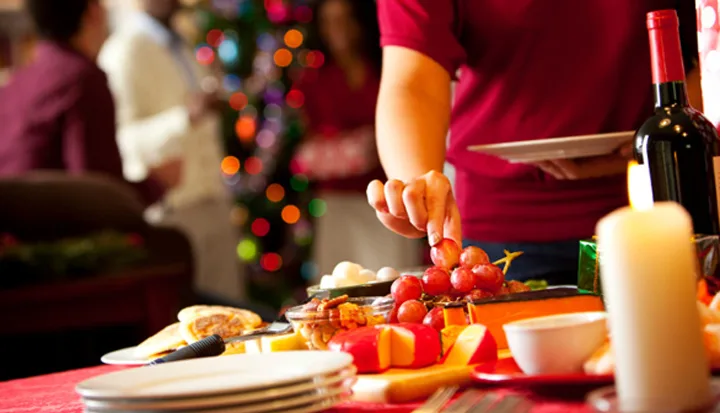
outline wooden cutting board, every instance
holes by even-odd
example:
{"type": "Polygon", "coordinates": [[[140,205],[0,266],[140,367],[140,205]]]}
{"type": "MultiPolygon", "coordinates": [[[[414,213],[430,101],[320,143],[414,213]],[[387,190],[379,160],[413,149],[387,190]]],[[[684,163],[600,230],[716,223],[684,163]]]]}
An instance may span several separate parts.
{"type": "MultiPolygon", "coordinates": [[[[432,366],[420,369],[392,369],[379,374],[361,374],[357,375],[357,381],[353,387],[353,400],[377,403],[403,403],[426,398],[436,391],[439,387],[455,385],[461,386],[470,384],[472,380],[470,374],[475,366],[449,366],[437,364],[432,366]]],[[[498,354],[499,358],[511,356],[508,350],[501,350],[498,354]]]]}

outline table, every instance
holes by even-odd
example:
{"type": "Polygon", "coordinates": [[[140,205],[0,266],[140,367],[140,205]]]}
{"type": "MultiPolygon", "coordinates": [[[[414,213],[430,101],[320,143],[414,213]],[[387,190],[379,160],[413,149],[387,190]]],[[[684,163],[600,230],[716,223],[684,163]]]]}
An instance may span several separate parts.
{"type": "MultiPolygon", "coordinates": [[[[43,412],[66,413],[83,413],[82,405],[74,390],[76,384],[90,377],[126,368],[117,366],[100,366],[5,382],[0,382],[0,413],[28,413],[43,412]]],[[[559,401],[537,396],[514,389],[499,389],[503,394],[520,393],[532,398],[534,405],[532,413],[590,413],[593,411],[581,401],[559,401]]],[[[363,413],[367,412],[390,413],[404,413],[411,412],[418,404],[398,405],[382,405],[354,402],[347,402],[330,410],[331,413],[363,413]]]]}

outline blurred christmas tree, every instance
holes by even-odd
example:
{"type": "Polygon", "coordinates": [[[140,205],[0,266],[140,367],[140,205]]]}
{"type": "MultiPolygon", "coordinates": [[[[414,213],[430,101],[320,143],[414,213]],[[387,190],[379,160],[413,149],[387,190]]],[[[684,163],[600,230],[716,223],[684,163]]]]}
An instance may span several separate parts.
{"type": "Polygon", "coordinates": [[[223,76],[221,88],[228,100],[223,117],[227,154],[220,167],[237,200],[233,221],[242,228],[243,236],[237,248],[238,255],[250,268],[248,291],[251,297],[276,306],[283,305],[294,295],[304,294],[306,280],[314,275],[314,265],[308,260],[312,238],[311,217],[321,216],[325,210],[323,200],[313,199],[306,176],[292,174],[289,165],[295,147],[303,133],[299,112],[304,100],[303,94],[291,86],[305,67],[320,67],[325,59],[321,52],[307,49],[307,24],[313,19],[312,10],[307,0],[214,0],[198,5],[198,17],[202,35],[196,48],[196,58],[202,65],[221,65],[223,76]]]}

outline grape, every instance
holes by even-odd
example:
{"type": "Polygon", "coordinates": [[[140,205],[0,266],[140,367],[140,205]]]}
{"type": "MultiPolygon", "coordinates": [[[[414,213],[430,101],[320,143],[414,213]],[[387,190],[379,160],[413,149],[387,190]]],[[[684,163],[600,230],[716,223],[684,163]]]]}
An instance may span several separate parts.
{"type": "Polygon", "coordinates": [[[489,264],[490,262],[488,255],[483,249],[474,246],[470,246],[463,250],[460,256],[460,265],[467,268],[471,269],[475,266],[481,264],[489,264]]]}
{"type": "Polygon", "coordinates": [[[390,314],[388,315],[387,322],[390,323],[398,323],[398,309],[400,305],[400,304],[395,303],[392,308],[390,314]]]}
{"type": "Polygon", "coordinates": [[[397,318],[399,322],[404,323],[422,323],[427,313],[427,309],[425,305],[421,302],[417,300],[409,300],[400,305],[398,312],[397,318]]]}
{"type": "Polygon", "coordinates": [[[460,248],[455,241],[445,238],[431,248],[431,259],[434,265],[445,269],[449,271],[450,270],[457,266],[460,260],[460,248]]]}
{"type": "Polygon", "coordinates": [[[457,293],[466,293],[470,291],[474,288],[475,284],[475,276],[471,270],[467,268],[463,267],[458,267],[452,271],[451,278],[450,278],[452,286],[457,293]]]}
{"type": "Polygon", "coordinates": [[[449,274],[445,269],[438,267],[431,267],[424,271],[422,278],[422,286],[425,292],[430,295],[437,295],[449,293],[452,287],[449,274]]]}
{"type": "Polygon", "coordinates": [[[423,320],[423,324],[427,325],[435,329],[440,332],[445,326],[444,316],[442,308],[436,306],[429,311],[426,315],[423,320]]]}
{"type": "Polygon", "coordinates": [[[470,293],[465,296],[465,299],[470,302],[477,300],[493,297],[494,296],[492,292],[486,290],[478,289],[473,289],[470,293]]]}
{"type": "Polygon", "coordinates": [[[487,290],[492,292],[496,292],[503,286],[504,280],[504,273],[500,268],[492,264],[480,264],[473,267],[472,271],[475,276],[475,288],[487,290]]]}
{"type": "Polygon", "coordinates": [[[400,305],[406,301],[415,299],[416,300],[421,298],[423,291],[423,286],[420,279],[411,275],[404,275],[392,282],[391,289],[391,294],[397,305],[400,305]]]}

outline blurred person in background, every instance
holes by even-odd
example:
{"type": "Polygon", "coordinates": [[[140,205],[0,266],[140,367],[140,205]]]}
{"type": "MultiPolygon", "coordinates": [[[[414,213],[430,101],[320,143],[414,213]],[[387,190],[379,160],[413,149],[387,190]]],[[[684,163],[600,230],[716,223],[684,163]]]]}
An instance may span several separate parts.
{"type": "Polygon", "coordinates": [[[368,186],[368,199],[387,228],[411,238],[428,237],[429,245],[435,245],[443,238],[481,247],[494,259],[502,258],[504,250],[525,252],[513,263],[509,279],[544,279],[555,284],[576,284],[579,240],[592,237],[597,220],[613,210],[628,204],[626,171],[632,148],[629,144],[611,155],[588,158],[552,160],[535,164],[510,163],[497,157],[471,152],[466,148],[475,145],[634,130],[652,114],[653,98],[645,14],[654,10],[677,8],[691,104],[700,108],[694,2],[674,0],[600,0],[568,1],[378,0],[384,66],[378,104],[377,143],[388,182],[374,181],[368,186]],[[451,129],[447,158],[456,168],[455,192],[442,172],[446,154],[446,135],[451,129]],[[458,81],[451,99],[451,80],[458,81]]]}
{"type": "MultiPolygon", "coordinates": [[[[27,0],[25,5],[41,40],[37,46],[35,59],[31,64],[14,73],[7,85],[0,89],[0,175],[9,176],[36,170],[65,170],[73,174],[88,172],[102,173],[123,180],[122,165],[115,137],[115,108],[105,75],[95,62],[107,34],[106,13],[99,0],[27,0]]],[[[162,196],[166,188],[170,188],[178,184],[180,167],[176,160],[169,158],[151,167],[145,176],[134,185],[147,204],[153,203],[162,196]]]]}
{"type": "Polygon", "coordinates": [[[180,8],[179,0],[142,0],[138,11],[121,24],[104,46],[99,59],[101,67],[107,72],[117,105],[118,143],[122,156],[125,176],[132,181],[144,180],[150,169],[170,158],[179,157],[183,162],[183,172],[179,185],[171,190],[162,202],[148,211],[148,219],[159,224],[173,226],[185,232],[193,244],[196,266],[195,289],[204,299],[230,303],[243,299],[246,293],[236,250],[239,235],[230,222],[232,202],[219,174],[222,155],[220,122],[217,112],[219,102],[215,95],[201,90],[201,81],[207,74],[195,60],[192,49],[173,28],[173,20],[180,8]]]}
{"type": "Polygon", "coordinates": [[[303,108],[307,126],[307,133],[295,156],[295,166],[315,182],[319,197],[327,203],[326,213],[316,220],[314,258],[321,275],[332,273],[334,266],[341,261],[350,261],[375,271],[386,265],[399,269],[420,265],[420,244],[387,232],[377,220],[365,197],[365,188],[370,181],[384,177],[377,155],[374,126],[381,62],[381,54],[375,0],[318,0],[315,9],[315,31],[325,58],[325,64],[320,69],[308,69],[296,86],[305,96],[303,108]]]}

